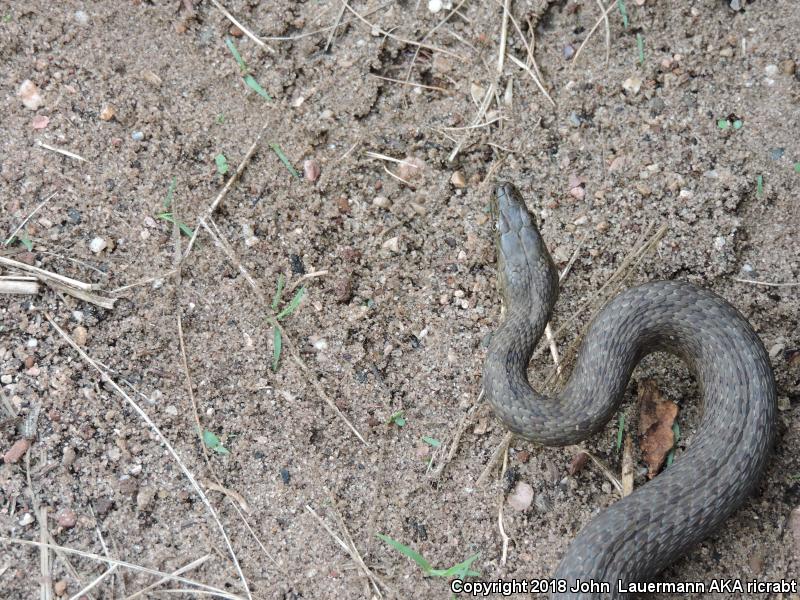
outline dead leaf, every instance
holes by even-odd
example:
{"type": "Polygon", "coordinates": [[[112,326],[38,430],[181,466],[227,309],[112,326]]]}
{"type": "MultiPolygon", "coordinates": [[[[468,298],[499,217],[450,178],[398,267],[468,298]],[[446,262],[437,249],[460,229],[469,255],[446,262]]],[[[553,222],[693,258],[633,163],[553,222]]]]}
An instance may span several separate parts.
{"type": "Polygon", "coordinates": [[[573,476],[582,470],[587,463],[589,459],[589,455],[584,452],[579,452],[573,456],[573,458],[568,468],[568,473],[573,476]]]}
{"type": "Polygon", "coordinates": [[[645,461],[648,466],[648,478],[652,479],[660,470],[663,465],[667,455],[674,445],[673,424],[678,413],[678,406],[669,400],[665,400],[652,380],[644,380],[639,387],[639,404],[640,408],[639,421],[640,445],[645,461]]]}

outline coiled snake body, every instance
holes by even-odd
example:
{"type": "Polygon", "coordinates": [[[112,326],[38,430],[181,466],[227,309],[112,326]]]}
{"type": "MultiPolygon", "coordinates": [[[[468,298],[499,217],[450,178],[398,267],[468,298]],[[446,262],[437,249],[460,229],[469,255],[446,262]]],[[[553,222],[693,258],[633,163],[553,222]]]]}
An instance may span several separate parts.
{"type": "MultiPolygon", "coordinates": [[[[688,449],[665,472],[602,512],[583,528],[568,549],[553,577],[572,586],[577,581],[610,582],[612,598],[625,598],[617,583],[648,582],[726,519],[755,488],[765,468],[774,436],[776,395],[772,370],[762,343],[743,316],[720,296],[681,281],[656,281],[628,289],[609,302],[595,318],[581,346],[573,372],[562,392],[552,398],[536,393],[527,380],[527,364],[551,314],[558,290],[558,275],[531,213],[515,188],[511,184],[501,184],[492,199],[497,221],[498,282],[506,309],[505,319],[492,336],[484,368],[484,390],[497,416],[517,435],[542,444],[554,446],[573,444],[600,430],[618,407],[634,367],[645,355],[660,350],[680,356],[697,378],[704,401],[704,415],[688,449]]],[[[597,593],[554,593],[555,598],[600,598],[597,593]]]]}

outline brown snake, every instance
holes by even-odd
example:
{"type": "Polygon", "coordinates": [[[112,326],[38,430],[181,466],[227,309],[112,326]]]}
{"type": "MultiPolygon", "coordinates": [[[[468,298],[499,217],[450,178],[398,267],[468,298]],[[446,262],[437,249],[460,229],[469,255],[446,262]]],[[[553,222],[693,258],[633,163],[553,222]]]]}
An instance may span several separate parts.
{"type": "Polygon", "coordinates": [[[553,598],[601,598],[597,591],[568,591],[578,582],[610,582],[612,592],[601,597],[626,598],[629,584],[648,581],[695,545],[734,512],[755,488],[765,469],[775,432],[776,393],[772,369],[762,343],[744,317],[726,301],[711,292],[681,281],[656,281],[628,289],[609,302],[594,319],[582,343],[573,372],[563,390],[552,398],[536,393],[527,380],[527,365],[551,315],[558,291],[558,274],[533,218],[515,187],[502,183],[494,193],[493,206],[497,219],[498,278],[506,309],[505,320],[493,334],[485,362],[483,377],[485,393],[497,416],[518,436],[549,446],[573,445],[601,429],[619,406],[632,372],[643,356],[661,350],[681,357],[698,381],[704,404],[704,414],[688,449],[665,472],[602,512],[583,528],[568,549],[554,576],[554,582],[565,581],[566,590],[554,589],[553,598]]]}

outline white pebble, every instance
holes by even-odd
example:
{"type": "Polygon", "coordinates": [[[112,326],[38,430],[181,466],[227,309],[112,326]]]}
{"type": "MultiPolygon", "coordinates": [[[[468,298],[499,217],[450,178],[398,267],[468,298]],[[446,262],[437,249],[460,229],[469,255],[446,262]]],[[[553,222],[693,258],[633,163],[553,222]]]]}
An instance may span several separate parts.
{"type": "Polygon", "coordinates": [[[510,507],[520,512],[525,510],[531,506],[534,495],[533,488],[528,484],[524,482],[518,482],[513,491],[509,496],[507,502],[510,507]]]}
{"type": "Polygon", "coordinates": [[[765,74],[769,77],[773,77],[777,75],[779,70],[777,65],[773,64],[770,64],[765,67],[765,74]]]}
{"type": "Polygon", "coordinates": [[[75,11],[74,16],[76,22],[81,25],[87,25],[89,22],[89,16],[86,12],[82,10],[77,10],[79,11],[75,11]]]}
{"type": "Polygon", "coordinates": [[[107,242],[104,238],[100,237],[95,237],[90,243],[90,251],[96,254],[103,251],[107,246],[107,242]]]}
{"type": "Polygon", "coordinates": [[[441,11],[442,7],[442,0],[429,0],[428,4],[428,8],[430,12],[435,14],[441,11]]]}
{"type": "Polygon", "coordinates": [[[37,86],[30,80],[26,79],[22,83],[19,88],[17,94],[27,109],[32,110],[36,110],[41,106],[43,99],[37,86]]]}

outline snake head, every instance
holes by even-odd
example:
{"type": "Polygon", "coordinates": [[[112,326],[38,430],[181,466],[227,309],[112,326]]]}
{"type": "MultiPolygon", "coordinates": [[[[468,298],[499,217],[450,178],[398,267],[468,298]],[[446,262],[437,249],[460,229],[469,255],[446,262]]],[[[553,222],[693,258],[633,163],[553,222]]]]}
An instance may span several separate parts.
{"type": "Polygon", "coordinates": [[[536,219],[527,208],[524,200],[516,188],[511,183],[501,183],[496,189],[492,199],[492,213],[496,220],[496,246],[498,258],[498,284],[508,310],[513,306],[528,307],[532,306],[549,312],[556,299],[558,290],[558,273],[536,223],[536,219]]]}

